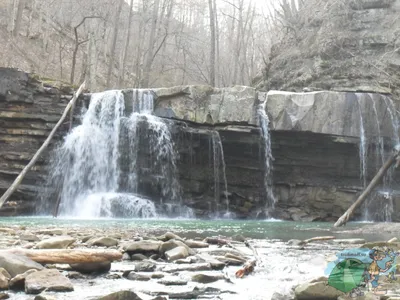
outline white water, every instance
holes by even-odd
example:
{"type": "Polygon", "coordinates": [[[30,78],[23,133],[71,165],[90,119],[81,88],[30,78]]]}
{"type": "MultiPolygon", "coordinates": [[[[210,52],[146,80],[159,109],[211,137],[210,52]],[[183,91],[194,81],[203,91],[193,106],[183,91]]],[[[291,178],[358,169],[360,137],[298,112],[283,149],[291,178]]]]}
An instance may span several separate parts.
{"type": "Polygon", "coordinates": [[[177,214],[184,213],[185,218],[193,216],[191,210],[182,206],[181,191],[176,164],[177,156],[169,128],[163,120],[152,115],[154,104],[152,91],[138,90],[133,90],[133,103],[134,111],[129,117],[125,117],[124,97],[121,91],[109,91],[93,94],[88,110],[83,115],[82,124],[72,130],[56,153],[57,157],[52,167],[51,184],[59,188],[61,197],[60,215],[75,217],[86,217],[90,218],[119,216],[124,217],[139,217],[148,218],[173,212],[177,214]],[[141,177],[144,172],[152,179],[151,186],[160,192],[159,204],[161,208],[157,211],[153,202],[137,195],[141,177]],[[145,161],[138,161],[139,151],[144,151],[146,156],[145,161]],[[148,148],[142,149],[144,141],[148,148]]]}
{"type": "Polygon", "coordinates": [[[366,187],[367,183],[367,150],[368,145],[367,144],[363,121],[362,104],[361,106],[360,97],[361,99],[360,94],[356,93],[357,100],[359,108],[360,136],[359,152],[360,162],[360,179],[362,183],[364,188],[366,187]]]}
{"type": "Polygon", "coordinates": [[[270,121],[265,109],[266,101],[258,107],[257,112],[259,123],[260,128],[261,126],[262,132],[262,136],[264,144],[264,162],[265,166],[264,175],[264,183],[266,191],[267,200],[266,201],[266,207],[265,207],[267,215],[270,216],[270,213],[274,211],[276,200],[275,196],[273,192],[272,171],[272,164],[273,158],[272,154],[270,133],[269,129],[269,125],[270,121]]]}
{"type": "Polygon", "coordinates": [[[218,131],[214,131],[211,136],[212,140],[213,155],[214,177],[214,198],[216,203],[217,209],[217,213],[220,214],[219,202],[220,196],[220,170],[222,166],[222,176],[224,183],[225,211],[223,215],[225,217],[229,217],[230,215],[229,203],[228,190],[228,186],[226,176],[226,167],[224,155],[223,147],[220,135],[218,131]]]}

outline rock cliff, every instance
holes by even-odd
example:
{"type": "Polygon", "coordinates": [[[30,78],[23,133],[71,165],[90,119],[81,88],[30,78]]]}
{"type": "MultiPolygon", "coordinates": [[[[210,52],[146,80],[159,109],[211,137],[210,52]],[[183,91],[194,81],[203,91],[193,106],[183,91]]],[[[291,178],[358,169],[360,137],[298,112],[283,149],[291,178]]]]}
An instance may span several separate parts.
{"type": "Polygon", "coordinates": [[[262,78],[257,79],[256,85],[258,89],[269,90],[273,89],[299,92],[306,88],[313,90],[354,91],[385,93],[394,93],[399,97],[400,75],[400,21],[398,17],[400,10],[400,0],[375,1],[367,0],[337,1],[332,0],[324,1],[306,1],[304,8],[299,12],[300,17],[292,22],[281,39],[273,45],[268,66],[264,69],[262,78]]]}
{"type": "MultiPolygon", "coordinates": [[[[204,86],[184,86],[149,90],[155,97],[154,114],[164,118],[170,128],[173,140],[179,154],[177,166],[184,197],[184,204],[192,208],[197,216],[207,218],[213,211],[226,209],[226,196],[229,201],[229,209],[236,218],[253,218],[265,216],[267,198],[264,177],[266,169],[264,158],[265,147],[259,123],[258,109],[264,108],[270,120],[274,194],[277,201],[272,216],[292,220],[333,220],[339,217],[373,176],[398,140],[398,123],[395,105],[389,97],[380,94],[333,92],[291,93],[271,91],[267,94],[248,87],[239,87],[216,89],[204,86]],[[222,143],[228,188],[226,195],[222,171],[215,178],[213,141],[218,134],[222,143]]],[[[4,191],[38,148],[61,115],[72,91],[45,84],[22,72],[2,69],[0,73],[0,120],[2,127],[0,134],[0,193],[4,191]]],[[[38,204],[38,194],[43,183],[44,167],[49,161],[48,152],[29,174],[18,191],[1,211],[2,214],[33,214],[38,204]]],[[[387,177],[377,196],[376,207],[362,208],[358,213],[358,217],[363,217],[367,212],[370,217],[380,221],[383,217],[381,211],[386,211],[392,220],[400,220],[398,209],[400,203],[392,189],[398,188],[396,171],[387,177]]],[[[148,198],[156,198],[159,191],[154,185],[154,175],[149,172],[152,163],[147,157],[146,146],[143,146],[139,167],[144,176],[137,189],[148,198]]],[[[133,90],[123,90],[125,105],[130,112],[136,104],[133,90]]],[[[67,122],[57,138],[65,134],[68,127],[67,122]]],[[[48,200],[54,205],[56,198],[48,200]]]]}

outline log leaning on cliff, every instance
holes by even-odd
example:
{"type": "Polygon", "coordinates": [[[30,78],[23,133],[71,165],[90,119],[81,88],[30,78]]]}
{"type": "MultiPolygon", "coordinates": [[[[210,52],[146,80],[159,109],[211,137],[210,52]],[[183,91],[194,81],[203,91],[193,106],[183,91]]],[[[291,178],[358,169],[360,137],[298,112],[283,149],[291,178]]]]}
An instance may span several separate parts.
{"type": "Polygon", "coordinates": [[[10,249],[8,250],[2,250],[1,253],[9,253],[26,256],[32,260],[39,263],[44,264],[64,264],[87,263],[92,263],[109,262],[123,259],[122,258],[122,253],[117,250],[109,250],[87,249],[39,249],[35,250],[27,249],[10,249]]]}
{"type": "Polygon", "coordinates": [[[9,197],[13,194],[20,184],[27,173],[36,162],[39,157],[48,146],[55,133],[64,121],[69,111],[85,88],[85,82],[83,82],[66,107],[60,119],[54,127],[45,141],[39,149],[35,154],[30,161],[20,173],[11,185],[0,199],[0,209],[9,197]]]}
{"type": "Polygon", "coordinates": [[[356,209],[358,207],[365,201],[368,196],[372,191],[380,182],[388,170],[393,164],[397,162],[396,167],[399,165],[400,151],[399,144],[394,150],[394,152],[380,169],[373,179],[371,181],[367,187],[359,197],[350,207],[338,220],[334,225],[334,227],[339,227],[346,224],[356,209]]]}

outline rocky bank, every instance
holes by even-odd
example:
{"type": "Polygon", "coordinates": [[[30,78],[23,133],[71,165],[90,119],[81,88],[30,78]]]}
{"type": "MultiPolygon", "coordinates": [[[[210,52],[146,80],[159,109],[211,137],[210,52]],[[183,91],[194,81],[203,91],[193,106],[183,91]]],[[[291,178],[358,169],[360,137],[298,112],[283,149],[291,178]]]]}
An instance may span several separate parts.
{"type": "MultiPolygon", "coordinates": [[[[230,210],[236,218],[254,218],[263,216],[267,203],[267,191],[264,180],[266,167],[264,151],[265,145],[259,123],[261,103],[270,120],[270,137],[273,160],[272,167],[273,189],[277,201],[273,217],[290,220],[335,220],[344,212],[362,189],[365,181],[370,180],[398,140],[396,109],[398,105],[385,95],[369,93],[321,92],[300,93],[274,92],[264,93],[249,87],[237,87],[218,89],[205,86],[182,86],[182,87],[151,89],[155,99],[154,114],[164,118],[170,127],[175,146],[180,154],[177,163],[180,182],[183,188],[185,204],[193,209],[197,217],[208,217],[210,211],[215,211],[217,207],[222,210],[228,197],[230,210]],[[222,172],[219,172],[218,185],[214,174],[212,140],[216,133],[220,135],[226,167],[228,194],[224,191],[222,172]],[[360,151],[362,137],[364,152],[360,151]]],[[[60,116],[73,90],[69,88],[38,80],[33,76],[16,70],[0,69],[0,120],[2,127],[0,134],[0,192],[4,192],[11,182],[40,146],[60,116]]],[[[46,167],[49,161],[48,151],[30,172],[18,190],[0,211],[4,215],[34,214],[39,205],[46,167]]],[[[157,198],[157,189],[150,184],[153,180],[150,175],[143,177],[138,192],[151,198],[157,198]]],[[[134,110],[133,90],[123,90],[127,110],[134,110]]],[[[398,200],[394,194],[391,216],[393,221],[398,221],[398,200]]],[[[75,111],[77,117],[82,107],[87,107],[90,95],[85,95],[75,111]]],[[[372,213],[381,211],[388,204],[382,199],[372,213]]],[[[58,140],[65,134],[69,127],[68,120],[58,134],[58,140]]],[[[396,188],[396,170],[388,183],[390,188],[396,188]]],[[[148,160],[142,159],[141,171],[151,168],[148,160]]],[[[52,210],[56,200],[56,196],[48,201],[52,210]]],[[[378,220],[383,216],[375,214],[374,218],[378,220]]],[[[364,214],[362,209],[357,216],[364,214]]]]}

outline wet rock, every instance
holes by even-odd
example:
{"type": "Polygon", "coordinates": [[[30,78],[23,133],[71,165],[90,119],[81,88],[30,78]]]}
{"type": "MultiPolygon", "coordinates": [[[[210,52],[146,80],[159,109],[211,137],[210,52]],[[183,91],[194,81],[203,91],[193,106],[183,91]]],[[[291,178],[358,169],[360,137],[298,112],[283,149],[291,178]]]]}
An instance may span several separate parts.
{"type": "Polygon", "coordinates": [[[160,258],[159,254],[154,254],[150,256],[149,259],[157,261],[164,261],[160,258]]]}
{"type": "Polygon", "coordinates": [[[30,234],[22,234],[24,235],[20,235],[19,238],[20,240],[25,241],[32,242],[36,242],[40,240],[36,235],[30,234]]]}
{"type": "Polygon", "coordinates": [[[184,243],[190,248],[208,248],[209,246],[209,244],[201,241],[189,240],[184,241],[184,243]]]}
{"type": "Polygon", "coordinates": [[[70,267],[74,270],[83,273],[92,273],[94,272],[99,273],[103,273],[108,272],[111,268],[111,262],[101,262],[97,263],[84,263],[74,264],[70,264],[70,267]]]}
{"type": "Polygon", "coordinates": [[[156,268],[156,264],[153,263],[148,261],[142,261],[144,262],[136,263],[134,265],[134,270],[137,272],[153,272],[156,268]]]}
{"type": "Polygon", "coordinates": [[[163,271],[168,273],[172,273],[186,271],[193,271],[191,272],[200,271],[207,271],[212,270],[211,265],[207,263],[202,263],[198,264],[185,265],[171,266],[167,266],[163,268],[163,271]]]}
{"type": "Polygon", "coordinates": [[[153,273],[152,275],[151,273],[151,278],[154,279],[160,279],[165,277],[165,275],[161,273],[153,273]]]}
{"type": "Polygon", "coordinates": [[[364,244],[366,242],[365,239],[335,239],[333,240],[332,241],[332,242],[342,244],[364,244]]]}
{"type": "Polygon", "coordinates": [[[25,256],[12,254],[10,253],[0,253],[0,267],[4,268],[11,276],[12,277],[14,277],[27,271],[33,269],[37,270],[41,270],[44,269],[43,266],[37,263],[25,256]]]}
{"type": "Polygon", "coordinates": [[[89,246],[93,246],[108,247],[117,246],[118,244],[118,240],[108,237],[99,237],[101,238],[96,238],[92,239],[87,242],[89,246]]]}
{"type": "Polygon", "coordinates": [[[142,274],[132,271],[125,277],[129,280],[142,281],[148,281],[152,278],[148,275],[142,274]]]}
{"type": "Polygon", "coordinates": [[[336,300],[339,296],[344,295],[344,293],[328,285],[324,280],[320,282],[310,283],[306,283],[299,285],[295,288],[295,295],[297,300],[318,300],[322,299],[327,300],[336,300]]]}
{"type": "Polygon", "coordinates": [[[186,244],[180,241],[176,240],[169,240],[169,241],[162,243],[162,245],[160,247],[160,253],[161,255],[165,255],[165,253],[175,248],[180,247],[184,247],[189,255],[195,255],[195,254],[194,250],[190,249],[186,244]]]}
{"type": "Polygon", "coordinates": [[[0,293],[0,300],[4,299],[8,299],[11,297],[6,293],[0,293]]]}
{"type": "Polygon", "coordinates": [[[35,248],[40,249],[66,249],[76,241],[75,239],[69,236],[58,236],[60,237],[55,237],[44,240],[36,244],[35,248]]]}
{"type": "Polygon", "coordinates": [[[201,283],[205,284],[215,282],[221,279],[224,279],[224,276],[222,275],[218,275],[200,274],[196,274],[194,275],[193,275],[191,280],[195,282],[201,283]]]}
{"type": "Polygon", "coordinates": [[[11,279],[9,283],[9,288],[12,290],[24,290],[25,284],[25,280],[27,276],[35,272],[37,272],[37,270],[31,269],[33,270],[29,270],[22,274],[20,274],[11,279]]]}
{"type": "Polygon", "coordinates": [[[272,295],[271,300],[292,300],[293,298],[293,297],[286,295],[284,295],[276,292],[272,295]]]}
{"type": "Polygon", "coordinates": [[[153,300],[168,300],[168,298],[161,296],[157,296],[156,298],[150,299],[153,300]]]}
{"type": "Polygon", "coordinates": [[[107,279],[113,280],[120,279],[123,277],[119,274],[113,273],[115,274],[109,274],[104,277],[107,279]]]}
{"type": "Polygon", "coordinates": [[[236,266],[241,266],[243,264],[243,260],[239,260],[234,258],[222,256],[218,256],[215,258],[225,265],[236,266]]]}
{"type": "Polygon", "coordinates": [[[32,273],[27,276],[25,280],[25,292],[28,294],[38,294],[44,290],[50,291],[61,292],[68,292],[74,290],[72,285],[69,279],[61,274],[58,270],[52,269],[50,270],[43,270],[32,273]]]}
{"type": "Polygon", "coordinates": [[[163,243],[160,241],[144,240],[142,241],[132,242],[126,243],[128,244],[123,245],[123,250],[131,255],[138,253],[145,254],[152,253],[150,254],[158,253],[161,245],[163,243]]]}
{"type": "Polygon", "coordinates": [[[157,238],[157,239],[162,241],[164,242],[168,241],[172,239],[183,241],[183,239],[177,235],[173,233],[169,232],[166,233],[158,237],[157,238]]]}
{"type": "Polygon", "coordinates": [[[66,276],[71,279],[85,279],[86,277],[82,274],[80,272],[74,271],[70,271],[66,276]]]}
{"type": "Polygon", "coordinates": [[[85,236],[81,238],[81,241],[84,243],[88,242],[90,240],[95,238],[91,235],[87,235],[89,236],[85,236]]]}
{"type": "Polygon", "coordinates": [[[50,295],[43,293],[41,294],[40,294],[36,296],[35,296],[34,300],[57,300],[57,298],[51,295],[50,295]]]}
{"type": "Polygon", "coordinates": [[[170,278],[172,279],[167,279],[159,280],[158,283],[161,284],[168,286],[180,286],[187,285],[188,282],[185,280],[174,278],[170,278]]]}
{"type": "Polygon", "coordinates": [[[137,294],[131,291],[122,291],[113,293],[110,294],[105,296],[99,297],[94,298],[93,300],[143,300],[137,294]]]}
{"type": "Polygon", "coordinates": [[[145,260],[148,258],[145,255],[139,253],[131,255],[131,260],[134,261],[140,261],[145,260]]]}
{"type": "Polygon", "coordinates": [[[185,258],[189,256],[189,254],[186,247],[180,246],[175,248],[174,248],[166,252],[165,251],[165,256],[169,262],[174,261],[178,259],[185,258]]]}

